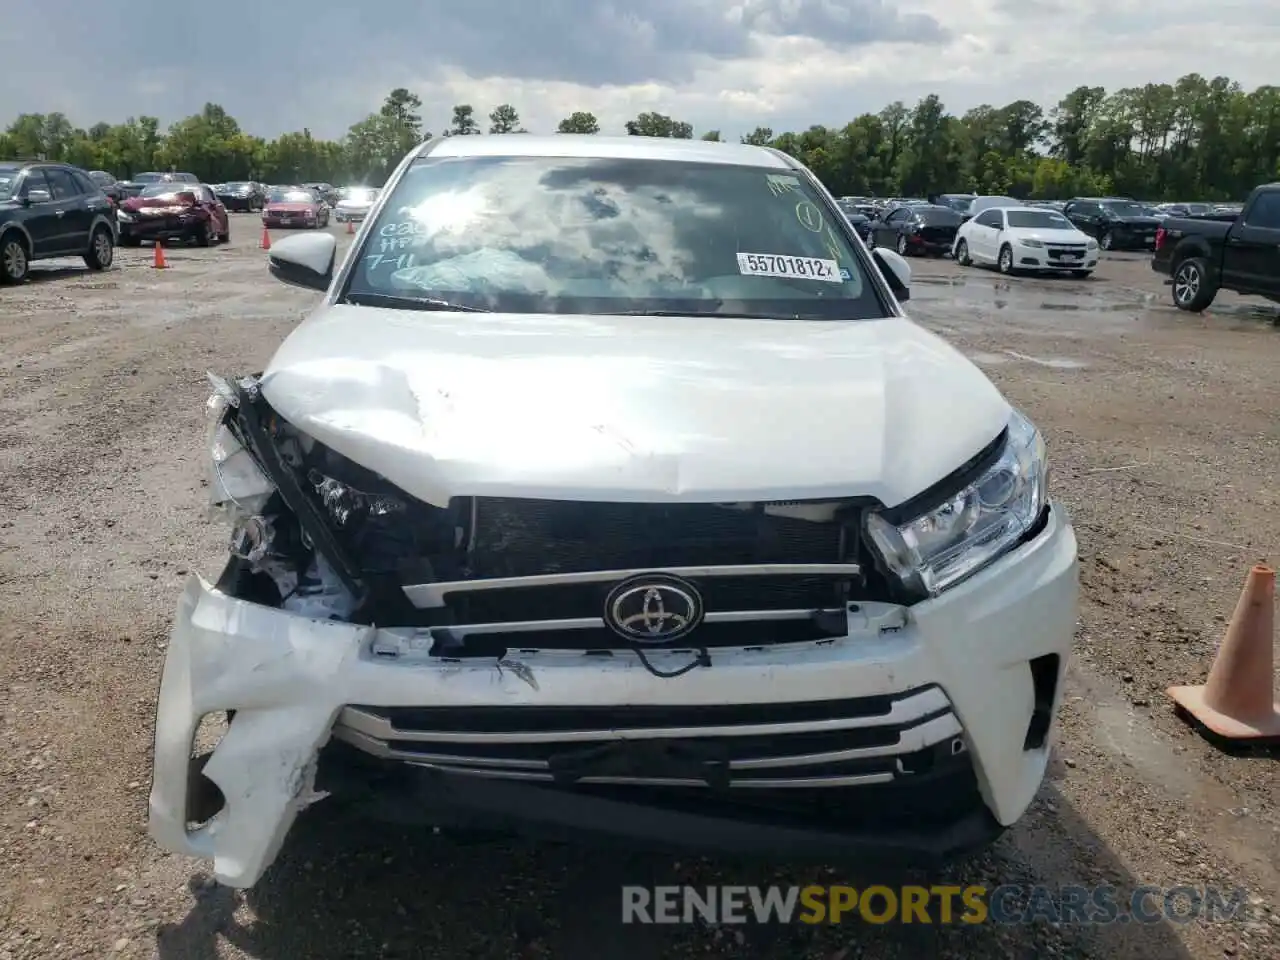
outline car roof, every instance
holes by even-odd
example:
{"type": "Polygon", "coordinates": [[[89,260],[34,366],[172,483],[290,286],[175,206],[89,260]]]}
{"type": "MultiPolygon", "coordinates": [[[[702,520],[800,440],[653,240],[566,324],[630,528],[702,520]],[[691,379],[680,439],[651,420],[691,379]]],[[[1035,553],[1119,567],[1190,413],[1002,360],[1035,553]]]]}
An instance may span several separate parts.
{"type": "Polygon", "coordinates": [[[1012,205],[989,207],[984,213],[993,210],[1002,210],[1006,212],[1024,212],[1047,213],[1055,213],[1061,216],[1060,212],[1052,209],[1041,206],[1030,206],[1021,204],[1016,206],[1012,205]]]}
{"type": "Polygon", "coordinates": [[[630,136],[603,136],[592,134],[570,134],[540,135],[523,134],[503,136],[455,136],[431,141],[421,147],[418,156],[447,157],[531,157],[633,159],[697,162],[713,164],[792,169],[784,155],[766,147],[710,141],[630,136]]]}

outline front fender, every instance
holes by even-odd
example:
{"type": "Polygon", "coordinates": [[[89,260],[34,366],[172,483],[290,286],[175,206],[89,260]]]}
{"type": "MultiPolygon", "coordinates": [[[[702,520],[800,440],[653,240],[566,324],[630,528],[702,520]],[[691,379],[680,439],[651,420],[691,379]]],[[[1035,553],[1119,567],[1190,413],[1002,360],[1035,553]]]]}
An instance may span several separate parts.
{"type": "Polygon", "coordinates": [[[19,222],[9,222],[11,223],[0,224],[0,237],[11,231],[15,231],[22,235],[28,251],[33,250],[33,241],[24,225],[19,222]]]}
{"type": "Polygon", "coordinates": [[[89,235],[91,245],[92,241],[92,235],[100,225],[106,226],[111,234],[113,244],[118,243],[118,222],[115,217],[113,211],[111,217],[104,214],[96,214],[90,226],[89,235]]]}

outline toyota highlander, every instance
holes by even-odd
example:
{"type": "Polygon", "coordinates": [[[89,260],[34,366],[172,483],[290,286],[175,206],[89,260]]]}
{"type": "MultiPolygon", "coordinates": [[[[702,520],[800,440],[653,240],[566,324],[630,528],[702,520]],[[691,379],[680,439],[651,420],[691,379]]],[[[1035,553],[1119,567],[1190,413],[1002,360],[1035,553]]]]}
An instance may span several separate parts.
{"type": "Polygon", "coordinates": [[[872,858],[925,866],[980,850],[1024,814],[1044,779],[1077,611],[1077,543],[1065,509],[1049,495],[1045,438],[960,352],[906,318],[911,269],[893,250],[867,251],[825,188],[795,160],[769,147],[662,139],[555,136],[437,138],[414,149],[393,172],[357,240],[339,262],[332,234],[296,234],[272,246],[270,272],[324,296],[260,372],[209,377],[211,499],[229,527],[229,560],[214,582],[193,576],[178,603],[157,704],[150,833],[166,849],[210,860],[221,883],[248,888],[269,868],[300,811],[411,815],[440,828],[482,826],[543,836],[826,862],[872,858]]]}

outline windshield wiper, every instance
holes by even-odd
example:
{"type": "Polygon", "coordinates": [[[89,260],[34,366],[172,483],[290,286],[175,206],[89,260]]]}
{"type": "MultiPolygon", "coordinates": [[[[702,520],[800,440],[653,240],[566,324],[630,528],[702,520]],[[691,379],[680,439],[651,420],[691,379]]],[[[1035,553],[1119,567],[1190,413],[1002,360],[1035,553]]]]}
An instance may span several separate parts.
{"type": "Polygon", "coordinates": [[[351,305],[384,306],[411,310],[430,311],[444,311],[478,313],[486,313],[493,312],[484,308],[465,305],[438,298],[403,296],[388,294],[365,292],[349,293],[342,302],[351,305]]]}
{"type": "Polygon", "coordinates": [[[605,312],[595,315],[603,316],[670,317],[707,318],[760,319],[787,319],[774,314],[755,314],[736,312],[724,312],[712,310],[641,310],[605,312]]]}

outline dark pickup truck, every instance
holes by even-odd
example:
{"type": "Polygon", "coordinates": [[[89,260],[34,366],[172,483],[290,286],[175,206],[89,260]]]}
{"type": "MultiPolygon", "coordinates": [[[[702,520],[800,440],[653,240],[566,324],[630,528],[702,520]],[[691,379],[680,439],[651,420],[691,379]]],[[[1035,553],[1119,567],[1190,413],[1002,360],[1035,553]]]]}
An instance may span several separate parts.
{"type": "Polygon", "coordinates": [[[1153,271],[1169,276],[1174,304],[1181,309],[1197,313],[1207,308],[1221,289],[1264,297],[1280,304],[1280,182],[1254,188],[1239,216],[1219,215],[1166,219],[1156,234],[1155,250],[1151,264],[1153,271]]]}

